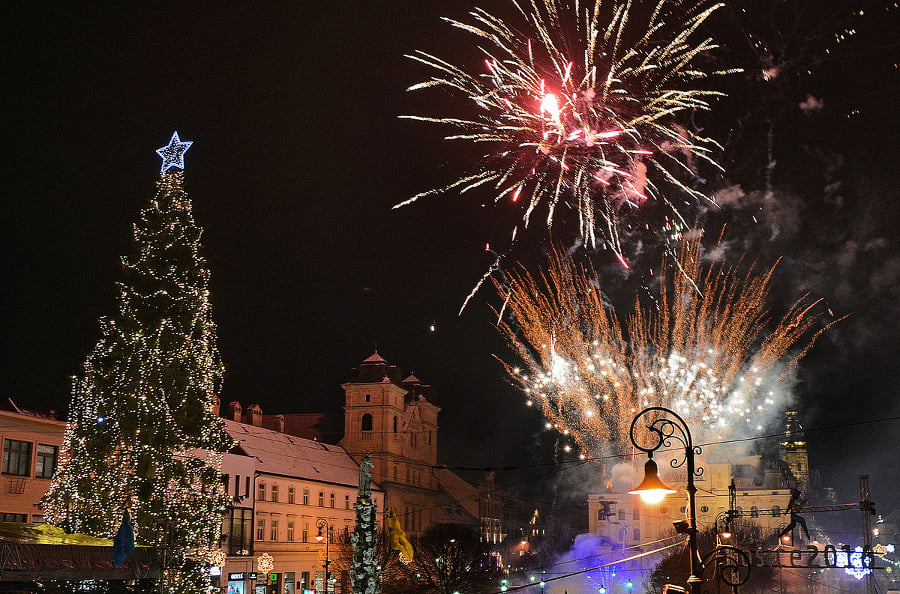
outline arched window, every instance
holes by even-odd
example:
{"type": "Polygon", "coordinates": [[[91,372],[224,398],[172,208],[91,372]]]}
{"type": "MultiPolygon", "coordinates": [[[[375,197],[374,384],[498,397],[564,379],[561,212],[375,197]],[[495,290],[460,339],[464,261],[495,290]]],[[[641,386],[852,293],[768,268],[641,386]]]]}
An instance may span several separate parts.
{"type": "Polygon", "coordinates": [[[639,508],[635,508],[632,513],[632,519],[635,520],[639,520],[640,518],[640,512],[639,508]]]}
{"type": "Polygon", "coordinates": [[[758,518],[759,516],[759,510],[757,506],[751,506],[750,516],[754,518],[758,518]]]}
{"type": "Polygon", "coordinates": [[[362,416],[361,423],[361,431],[373,431],[373,418],[371,414],[366,413],[362,416]]]}

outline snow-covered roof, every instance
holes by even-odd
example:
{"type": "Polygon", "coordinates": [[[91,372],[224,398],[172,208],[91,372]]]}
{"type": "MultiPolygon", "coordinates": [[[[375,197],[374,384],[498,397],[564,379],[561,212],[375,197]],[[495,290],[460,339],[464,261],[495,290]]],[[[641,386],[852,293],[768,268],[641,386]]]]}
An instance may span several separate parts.
{"type": "MultiPolygon", "coordinates": [[[[239,447],[248,455],[257,458],[256,468],[258,472],[274,474],[348,486],[359,486],[359,467],[342,447],[311,440],[251,425],[224,419],[228,433],[239,443],[239,447]]],[[[381,490],[374,485],[372,489],[381,490]]]]}
{"type": "Polygon", "coordinates": [[[443,495],[440,505],[440,511],[444,517],[444,522],[477,525],[479,521],[479,490],[451,470],[444,468],[438,468],[433,471],[438,482],[438,486],[443,495]]]}

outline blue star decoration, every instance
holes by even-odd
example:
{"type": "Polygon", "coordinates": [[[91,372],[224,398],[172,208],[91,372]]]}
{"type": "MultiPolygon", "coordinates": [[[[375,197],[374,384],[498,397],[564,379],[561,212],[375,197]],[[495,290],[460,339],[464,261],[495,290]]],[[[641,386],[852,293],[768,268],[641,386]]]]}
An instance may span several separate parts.
{"type": "Polygon", "coordinates": [[[184,169],[184,154],[192,144],[193,141],[181,142],[177,131],[175,131],[168,145],[155,150],[162,159],[162,163],[160,173],[164,173],[169,169],[173,167],[184,169]]]}

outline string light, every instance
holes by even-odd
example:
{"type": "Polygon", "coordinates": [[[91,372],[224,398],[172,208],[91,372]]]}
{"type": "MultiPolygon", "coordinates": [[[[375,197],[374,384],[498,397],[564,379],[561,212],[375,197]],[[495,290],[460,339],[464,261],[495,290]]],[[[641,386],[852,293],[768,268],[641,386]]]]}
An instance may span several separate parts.
{"type": "MultiPolygon", "coordinates": [[[[165,579],[166,592],[201,592],[209,586],[209,575],[201,566],[211,560],[206,552],[216,549],[228,500],[220,480],[223,454],[233,445],[222,420],[212,414],[213,400],[223,377],[209,301],[209,272],[200,251],[201,230],[192,217],[190,201],[183,188],[183,172],[161,174],[155,196],[143,210],[134,228],[135,255],[123,258],[126,279],[119,284],[118,313],[100,319],[101,337],[84,361],[82,373],[73,380],[70,414],[60,458],[60,466],[42,503],[48,522],[70,530],[112,539],[127,507],[132,513],[137,543],[165,548],[171,561],[165,579]]],[[[183,155],[190,143],[181,143],[176,132],[168,146],[157,151],[163,158],[163,168],[183,167],[183,155]]]]}

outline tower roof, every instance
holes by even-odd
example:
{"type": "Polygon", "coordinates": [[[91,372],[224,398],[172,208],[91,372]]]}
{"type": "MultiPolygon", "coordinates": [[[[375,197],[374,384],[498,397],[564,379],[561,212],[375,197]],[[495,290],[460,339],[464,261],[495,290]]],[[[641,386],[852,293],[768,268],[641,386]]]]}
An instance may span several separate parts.
{"type": "Polygon", "coordinates": [[[373,354],[364,360],[363,363],[382,363],[386,364],[388,362],[380,356],[376,350],[373,354]]]}

